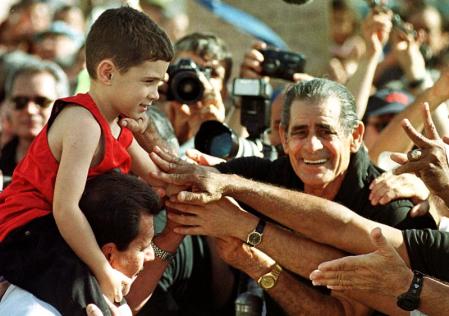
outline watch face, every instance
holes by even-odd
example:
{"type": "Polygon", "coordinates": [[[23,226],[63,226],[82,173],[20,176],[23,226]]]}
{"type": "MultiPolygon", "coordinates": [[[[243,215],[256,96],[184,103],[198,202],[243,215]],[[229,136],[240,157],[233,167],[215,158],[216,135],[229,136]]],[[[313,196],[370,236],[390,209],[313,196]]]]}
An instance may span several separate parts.
{"type": "Polygon", "coordinates": [[[248,237],[248,243],[253,246],[254,246],[258,245],[261,241],[262,237],[262,235],[256,232],[252,232],[248,237]]]}
{"type": "Polygon", "coordinates": [[[259,283],[260,286],[265,289],[269,289],[273,287],[274,287],[275,283],[276,283],[276,279],[271,275],[266,275],[262,277],[259,283]]]}

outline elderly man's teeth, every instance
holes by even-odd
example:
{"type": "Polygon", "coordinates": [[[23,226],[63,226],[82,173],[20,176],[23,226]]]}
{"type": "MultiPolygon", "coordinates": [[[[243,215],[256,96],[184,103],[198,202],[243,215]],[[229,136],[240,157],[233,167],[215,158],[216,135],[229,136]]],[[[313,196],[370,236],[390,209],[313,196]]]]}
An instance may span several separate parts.
{"type": "Polygon", "coordinates": [[[322,164],[326,162],[327,160],[328,159],[312,160],[308,160],[304,159],[304,162],[307,164],[322,164]]]}

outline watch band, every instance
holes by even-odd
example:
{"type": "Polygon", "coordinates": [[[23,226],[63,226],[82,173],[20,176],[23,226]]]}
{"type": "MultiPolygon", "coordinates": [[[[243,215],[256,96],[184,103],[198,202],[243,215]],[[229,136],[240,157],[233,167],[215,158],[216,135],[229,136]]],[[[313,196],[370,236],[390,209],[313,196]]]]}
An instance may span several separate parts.
{"type": "Polygon", "coordinates": [[[164,261],[171,261],[174,259],[175,255],[175,253],[169,252],[164,250],[160,248],[153,242],[151,242],[151,245],[154,251],[156,257],[164,261]]]}
{"type": "Polygon", "coordinates": [[[408,291],[398,296],[397,301],[397,306],[404,310],[408,311],[412,311],[418,308],[420,303],[420,294],[423,286],[424,274],[419,271],[415,270],[413,272],[414,274],[412,282],[408,291]]]}
{"type": "Polygon", "coordinates": [[[253,231],[248,234],[247,238],[246,243],[251,246],[254,247],[261,243],[263,235],[263,232],[266,225],[266,221],[262,219],[260,219],[256,227],[253,231]]]}
{"type": "Polygon", "coordinates": [[[259,286],[265,290],[267,290],[273,288],[277,283],[279,276],[283,269],[280,265],[276,263],[271,271],[261,276],[257,281],[259,286]]]}

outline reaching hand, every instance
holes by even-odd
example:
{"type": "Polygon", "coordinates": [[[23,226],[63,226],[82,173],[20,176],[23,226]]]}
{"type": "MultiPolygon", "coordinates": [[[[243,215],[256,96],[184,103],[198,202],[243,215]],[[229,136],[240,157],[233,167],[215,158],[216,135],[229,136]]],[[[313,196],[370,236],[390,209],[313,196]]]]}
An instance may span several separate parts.
{"type": "Polygon", "coordinates": [[[402,125],[408,136],[419,149],[414,150],[408,153],[409,159],[406,154],[392,154],[391,159],[402,165],[393,171],[395,174],[410,173],[415,173],[418,177],[422,179],[429,189],[435,194],[441,196],[446,202],[448,193],[447,190],[449,187],[449,167],[448,156],[449,158],[448,142],[443,141],[439,135],[432,120],[428,104],[425,104],[423,108],[424,128],[424,132],[425,136],[415,130],[408,120],[403,120],[402,125]],[[414,158],[411,161],[409,158],[414,158]]]}
{"type": "Polygon", "coordinates": [[[200,165],[207,166],[211,166],[227,161],[223,159],[203,153],[201,151],[194,149],[187,149],[186,151],[186,155],[191,161],[200,165]]]}
{"type": "Polygon", "coordinates": [[[189,163],[169,153],[164,151],[157,147],[154,150],[150,155],[151,158],[161,171],[156,173],[152,174],[153,177],[168,184],[176,185],[191,191],[181,191],[176,195],[177,201],[193,203],[205,203],[219,200],[227,187],[227,176],[217,173],[214,169],[189,163]]]}
{"type": "Polygon", "coordinates": [[[178,213],[169,213],[167,218],[183,226],[173,229],[177,233],[188,235],[204,235],[216,237],[230,236],[237,237],[245,236],[257,223],[257,218],[247,213],[239,206],[235,200],[226,197],[217,201],[202,205],[198,205],[175,202],[167,201],[166,205],[171,208],[178,210],[178,213]],[[246,216],[250,219],[245,221],[243,216],[246,216]]]}
{"type": "Polygon", "coordinates": [[[362,26],[363,36],[367,44],[367,52],[369,55],[380,54],[382,51],[383,47],[389,38],[392,27],[391,16],[391,12],[381,12],[375,13],[371,12],[364,20],[362,26]]]}
{"type": "Polygon", "coordinates": [[[390,201],[398,199],[411,198],[415,205],[427,200],[430,193],[423,181],[412,174],[407,174],[395,175],[389,172],[385,172],[373,181],[370,185],[371,192],[369,198],[373,206],[379,204],[384,205],[390,202],[390,201]]]}
{"type": "Polygon", "coordinates": [[[374,228],[370,235],[372,243],[377,250],[371,253],[362,255],[345,257],[320,264],[317,269],[311,273],[310,278],[314,285],[323,285],[333,290],[363,290],[372,291],[384,295],[398,296],[407,290],[413,278],[413,274],[393,247],[389,244],[379,228],[374,228]]]}

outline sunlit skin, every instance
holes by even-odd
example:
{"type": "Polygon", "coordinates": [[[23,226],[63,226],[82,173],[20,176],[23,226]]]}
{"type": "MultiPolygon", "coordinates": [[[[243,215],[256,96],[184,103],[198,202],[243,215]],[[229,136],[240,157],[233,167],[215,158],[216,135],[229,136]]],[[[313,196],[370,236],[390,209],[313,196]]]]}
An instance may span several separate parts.
{"type": "Polygon", "coordinates": [[[105,118],[110,122],[114,121],[120,114],[136,120],[143,117],[146,111],[151,104],[159,98],[158,88],[163,81],[168,67],[168,62],[162,61],[146,61],[136,66],[132,67],[125,72],[120,71],[111,60],[103,60],[97,67],[98,78],[92,81],[92,86],[96,86],[96,89],[91,89],[90,93],[105,118]],[[96,82],[101,80],[103,84],[96,82]]]}
{"type": "Polygon", "coordinates": [[[282,141],[285,153],[289,156],[290,162],[297,176],[303,181],[305,192],[333,200],[339,190],[349,164],[351,153],[355,153],[360,147],[364,129],[361,122],[350,132],[345,132],[340,123],[340,108],[338,100],[331,97],[316,105],[307,101],[294,100],[292,105],[289,126],[287,132],[284,128],[280,129],[282,141]]]}
{"type": "Polygon", "coordinates": [[[111,243],[105,244],[102,248],[112,267],[130,278],[134,280],[143,268],[145,262],[154,260],[154,251],[151,245],[151,242],[154,236],[153,220],[153,216],[147,215],[142,215],[139,225],[139,235],[131,242],[126,250],[121,251],[116,248],[115,244],[111,243]]]}

